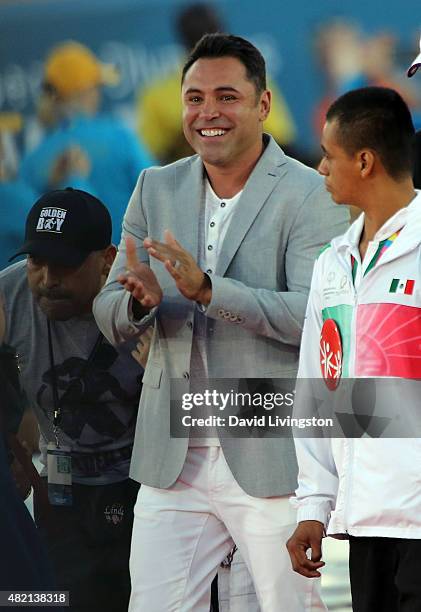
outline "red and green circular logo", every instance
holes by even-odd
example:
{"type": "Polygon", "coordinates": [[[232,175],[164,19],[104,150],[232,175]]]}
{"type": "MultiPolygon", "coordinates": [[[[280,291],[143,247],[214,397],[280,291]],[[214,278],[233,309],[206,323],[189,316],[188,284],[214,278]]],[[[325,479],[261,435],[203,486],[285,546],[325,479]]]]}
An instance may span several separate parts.
{"type": "Polygon", "coordinates": [[[337,323],[332,319],[327,319],[324,323],[322,328],[320,340],[320,365],[323,378],[328,388],[333,391],[338,387],[340,381],[342,370],[342,345],[340,333],[337,323]]]}

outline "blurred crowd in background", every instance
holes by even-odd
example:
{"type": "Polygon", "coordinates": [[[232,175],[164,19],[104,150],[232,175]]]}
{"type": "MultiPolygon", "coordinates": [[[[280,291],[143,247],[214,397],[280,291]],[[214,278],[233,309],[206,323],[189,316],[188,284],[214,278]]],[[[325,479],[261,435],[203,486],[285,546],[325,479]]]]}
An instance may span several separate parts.
{"type": "MultiPolygon", "coordinates": [[[[157,38],[162,42],[149,56],[140,52],[137,61],[145,65],[131,71],[133,86],[128,95],[115,93],[126,87],[128,67],[134,57],[115,51],[125,44],[122,25],[118,28],[119,10],[113,2],[109,2],[110,15],[116,26],[107,46],[97,44],[98,31],[92,30],[92,43],[84,28],[77,37],[68,17],[74,4],[73,19],[77,17],[78,3],[74,0],[62,15],[52,16],[48,31],[55,30],[50,44],[46,35],[38,47],[36,36],[22,45],[38,55],[38,67],[28,89],[32,95],[24,96],[23,68],[17,71],[18,61],[29,62],[17,54],[12,67],[9,47],[0,57],[0,219],[2,230],[0,269],[6,266],[8,257],[22,241],[24,217],[38,196],[46,191],[71,185],[97,195],[110,209],[114,226],[113,241],[118,245],[122,217],[139,172],[148,165],[168,163],[191,153],[181,130],[180,69],[186,54],[205,32],[228,31],[244,36],[244,14],[237,26],[235,16],[239,2],[200,3],[155,0],[137,3],[136,19],[145,12],[145,26],[139,21],[137,28],[139,43],[154,35],[150,30],[151,17],[155,18],[157,38]],[[102,60],[117,59],[116,64],[102,60]],[[62,30],[63,40],[57,39],[62,30]],[[168,29],[162,32],[164,22],[168,29]]],[[[273,108],[265,128],[287,152],[313,167],[320,161],[318,143],[326,109],[337,96],[351,89],[367,85],[381,85],[396,88],[410,106],[416,128],[421,128],[421,89],[406,77],[406,68],[417,49],[418,23],[414,23],[408,38],[401,40],[402,15],[397,15],[396,32],[386,18],[388,2],[376,23],[372,13],[369,25],[364,14],[359,20],[346,14],[346,1],[340,15],[306,22],[303,14],[299,30],[277,4],[268,2],[266,15],[249,13],[249,30],[253,30],[253,19],[265,54],[268,59],[269,85],[273,92],[273,108]],[[284,48],[286,28],[291,36],[296,29],[301,55],[293,48],[284,48]],[[273,36],[279,22],[279,41],[273,36]],[[299,40],[304,26],[307,39],[299,40]],[[261,34],[266,22],[269,35],[261,34]]],[[[23,28],[29,27],[31,10],[59,7],[60,1],[5,3],[0,8],[3,50],[15,26],[14,17],[25,18],[23,28]]],[[[131,14],[128,0],[121,4],[122,22],[131,14]]],[[[43,24],[49,24],[44,12],[43,24]]]]}

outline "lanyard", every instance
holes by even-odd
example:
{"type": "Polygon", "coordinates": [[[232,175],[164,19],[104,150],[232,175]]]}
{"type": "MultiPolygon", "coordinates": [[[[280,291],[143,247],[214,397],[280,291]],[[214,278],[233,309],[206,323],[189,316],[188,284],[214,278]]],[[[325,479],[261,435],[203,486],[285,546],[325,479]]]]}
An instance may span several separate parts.
{"type": "MultiPolygon", "coordinates": [[[[372,269],[383,255],[387,249],[391,246],[398,236],[401,230],[400,229],[387,238],[379,242],[378,248],[364,272],[364,276],[372,269]]],[[[351,258],[352,278],[355,285],[355,280],[358,266],[358,262],[352,254],[351,258]]]]}
{"type": "Polygon", "coordinates": [[[48,340],[49,352],[50,367],[52,379],[52,387],[54,407],[53,418],[53,430],[57,449],[59,446],[58,433],[60,418],[61,420],[61,407],[65,398],[76,383],[83,379],[95,356],[103,340],[103,334],[100,332],[88,357],[88,358],[82,366],[78,375],[68,386],[64,391],[60,398],[58,394],[58,386],[57,375],[54,358],[54,354],[51,327],[51,323],[49,319],[47,319],[48,340]]]}

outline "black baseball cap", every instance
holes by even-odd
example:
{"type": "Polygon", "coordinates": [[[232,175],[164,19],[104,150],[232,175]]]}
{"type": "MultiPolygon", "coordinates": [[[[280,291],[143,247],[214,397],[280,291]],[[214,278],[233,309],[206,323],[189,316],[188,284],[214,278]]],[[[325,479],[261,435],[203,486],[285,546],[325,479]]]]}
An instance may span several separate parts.
{"type": "Polygon", "coordinates": [[[45,194],[34,204],[29,213],[26,220],[24,245],[8,260],[10,261],[19,255],[25,254],[56,261],[64,266],[75,267],[80,265],[91,252],[104,249],[111,244],[112,224],[109,212],[105,206],[99,199],[84,191],[67,187],[66,189],[51,191],[45,194]]]}

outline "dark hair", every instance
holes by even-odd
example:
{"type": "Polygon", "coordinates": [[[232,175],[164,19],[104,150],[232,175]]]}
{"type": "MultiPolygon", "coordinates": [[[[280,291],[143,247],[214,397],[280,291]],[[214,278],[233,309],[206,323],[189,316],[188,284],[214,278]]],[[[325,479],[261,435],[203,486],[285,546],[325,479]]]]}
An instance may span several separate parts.
{"type": "Polygon", "coordinates": [[[210,4],[198,2],[188,6],[179,13],[176,19],[176,28],[182,43],[185,48],[190,52],[203,35],[211,33],[221,32],[225,29],[214,6],[210,4]]]}
{"type": "Polygon", "coordinates": [[[380,87],[365,87],[348,92],[337,99],[330,107],[327,112],[326,118],[328,122],[336,121],[338,126],[338,141],[345,151],[351,155],[364,148],[370,148],[378,154],[387,173],[392,177],[397,179],[413,172],[414,127],[409,109],[400,95],[392,89],[380,87]]]}
{"type": "Polygon", "coordinates": [[[204,58],[215,59],[225,57],[232,57],[238,59],[244,66],[246,70],[247,78],[254,83],[257,94],[261,94],[266,88],[266,71],[264,58],[258,49],[248,41],[243,38],[229,34],[216,33],[212,34],[207,34],[202,37],[191,52],[183,68],[182,75],[182,83],[189,68],[199,59],[204,58]]]}

